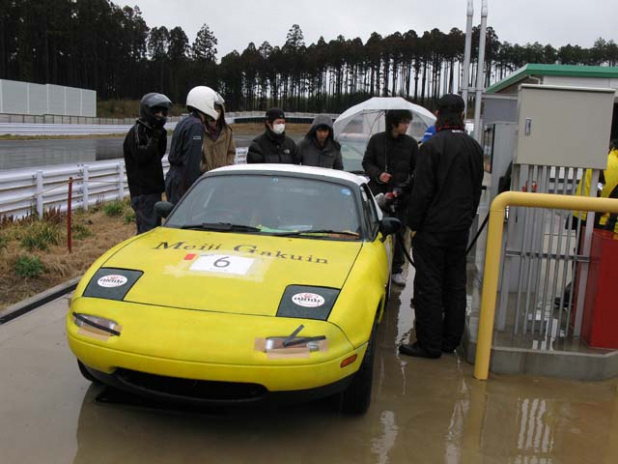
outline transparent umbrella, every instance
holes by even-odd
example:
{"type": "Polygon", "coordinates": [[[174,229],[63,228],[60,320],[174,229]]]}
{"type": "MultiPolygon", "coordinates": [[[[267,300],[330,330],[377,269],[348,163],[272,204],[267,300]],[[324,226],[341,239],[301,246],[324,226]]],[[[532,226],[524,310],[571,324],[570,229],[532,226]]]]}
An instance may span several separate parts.
{"type": "Polygon", "coordinates": [[[409,102],[400,97],[374,97],[350,108],[340,115],[334,122],[334,137],[341,144],[344,167],[345,171],[358,172],[363,172],[362,160],[367,142],[371,136],[385,130],[385,121],[384,117],[386,110],[405,109],[412,111],[413,119],[408,130],[408,135],[414,137],[417,141],[421,139],[427,127],[433,125],[436,118],[430,111],[423,107],[409,102]]]}

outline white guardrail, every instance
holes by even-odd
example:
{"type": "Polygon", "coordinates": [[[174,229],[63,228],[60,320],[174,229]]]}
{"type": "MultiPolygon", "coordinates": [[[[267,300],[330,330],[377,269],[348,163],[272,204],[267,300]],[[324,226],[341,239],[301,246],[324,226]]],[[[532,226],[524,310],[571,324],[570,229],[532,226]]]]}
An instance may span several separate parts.
{"type": "MultiPolygon", "coordinates": [[[[0,219],[4,217],[22,218],[32,214],[42,217],[45,210],[55,208],[66,211],[67,207],[69,178],[73,178],[72,197],[72,209],[87,209],[94,205],[124,198],[129,195],[124,159],[95,162],[85,164],[68,165],[38,169],[5,171],[0,173],[0,219]]],[[[237,148],[235,163],[241,164],[246,162],[247,148],[237,148]]],[[[164,174],[170,168],[166,155],[163,160],[164,174]]]]}

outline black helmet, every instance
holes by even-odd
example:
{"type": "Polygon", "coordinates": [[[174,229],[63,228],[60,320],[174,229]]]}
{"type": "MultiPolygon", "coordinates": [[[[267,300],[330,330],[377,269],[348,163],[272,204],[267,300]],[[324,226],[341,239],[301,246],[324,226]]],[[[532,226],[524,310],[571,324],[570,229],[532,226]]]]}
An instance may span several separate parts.
{"type": "Polygon", "coordinates": [[[162,94],[158,93],[148,93],[141,98],[140,105],[140,120],[141,120],[153,128],[161,128],[165,125],[167,113],[171,105],[169,98],[162,94]],[[163,117],[158,116],[155,114],[163,109],[163,117]]]}

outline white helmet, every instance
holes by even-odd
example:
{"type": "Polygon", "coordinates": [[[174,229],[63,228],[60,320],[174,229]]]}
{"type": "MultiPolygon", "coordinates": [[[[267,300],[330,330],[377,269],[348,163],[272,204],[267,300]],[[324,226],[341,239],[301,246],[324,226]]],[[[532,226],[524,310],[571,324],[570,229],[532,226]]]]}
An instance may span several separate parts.
{"type": "Polygon", "coordinates": [[[217,120],[221,113],[216,111],[216,105],[223,106],[224,100],[217,92],[210,88],[205,86],[197,86],[190,90],[187,96],[186,106],[197,110],[217,120]]]}

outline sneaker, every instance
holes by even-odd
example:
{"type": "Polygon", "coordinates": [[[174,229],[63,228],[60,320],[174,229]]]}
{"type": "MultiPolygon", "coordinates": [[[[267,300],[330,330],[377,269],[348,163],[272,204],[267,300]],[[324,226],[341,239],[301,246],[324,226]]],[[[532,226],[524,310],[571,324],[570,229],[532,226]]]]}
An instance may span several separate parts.
{"type": "Polygon", "coordinates": [[[391,275],[393,276],[392,277],[392,282],[396,285],[401,286],[405,286],[406,282],[406,278],[402,272],[391,275]]]}

